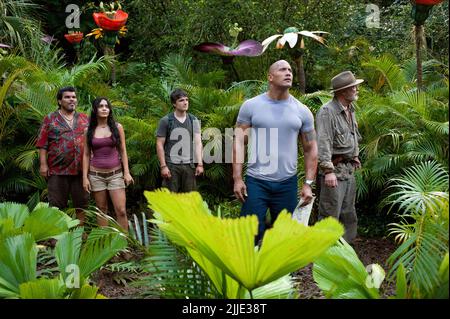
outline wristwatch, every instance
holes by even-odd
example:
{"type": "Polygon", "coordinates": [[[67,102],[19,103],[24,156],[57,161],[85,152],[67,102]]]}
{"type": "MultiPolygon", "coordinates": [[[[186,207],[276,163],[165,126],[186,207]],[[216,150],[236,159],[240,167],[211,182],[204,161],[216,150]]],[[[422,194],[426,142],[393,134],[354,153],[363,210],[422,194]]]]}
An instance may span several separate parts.
{"type": "Polygon", "coordinates": [[[314,180],[310,180],[306,179],[304,183],[305,184],[310,186],[311,188],[314,182],[314,180]]]}

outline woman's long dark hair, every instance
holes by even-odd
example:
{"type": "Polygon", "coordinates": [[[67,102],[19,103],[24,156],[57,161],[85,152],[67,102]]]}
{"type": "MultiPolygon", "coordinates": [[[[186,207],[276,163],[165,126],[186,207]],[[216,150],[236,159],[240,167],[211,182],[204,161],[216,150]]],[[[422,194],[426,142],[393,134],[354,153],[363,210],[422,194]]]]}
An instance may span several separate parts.
{"type": "Polygon", "coordinates": [[[97,97],[92,103],[92,107],[89,124],[87,132],[87,140],[89,148],[92,149],[92,141],[96,128],[98,124],[97,118],[97,114],[99,106],[102,100],[106,101],[110,111],[107,119],[107,123],[112,133],[112,138],[115,144],[118,151],[120,147],[120,137],[118,129],[115,121],[113,115],[112,106],[110,102],[107,98],[103,97],[97,97]]]}

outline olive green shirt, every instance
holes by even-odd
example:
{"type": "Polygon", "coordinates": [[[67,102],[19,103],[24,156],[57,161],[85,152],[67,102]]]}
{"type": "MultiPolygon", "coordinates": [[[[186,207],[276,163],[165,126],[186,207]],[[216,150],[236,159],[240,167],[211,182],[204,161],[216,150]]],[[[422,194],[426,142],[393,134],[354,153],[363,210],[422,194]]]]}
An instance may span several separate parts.
{"type": "Polygon", "coordinates": [[[361,138],[358,128],[353,105],[349,106],[351,116],[351,120],[348,121],[343,105],[335,98],[322,106],[316,114],[316,125],[318,148],[318,154],[319,168],[322,170],[335,170],[332,161],[332,155],[340,155],[347,159],[351,159],[359,155],[359,142],[361,138]]]}

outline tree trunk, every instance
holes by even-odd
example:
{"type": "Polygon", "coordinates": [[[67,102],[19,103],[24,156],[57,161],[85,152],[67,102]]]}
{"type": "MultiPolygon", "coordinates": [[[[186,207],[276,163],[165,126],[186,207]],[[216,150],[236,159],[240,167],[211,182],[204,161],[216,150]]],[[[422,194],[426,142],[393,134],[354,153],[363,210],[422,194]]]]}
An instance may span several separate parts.
{"type": "Polygon", "coordinates": [[[300,92],[303,94],[305,93],[306,86],[306,82],[304,69],[303,62],[303,54],[297,56],[294,60],[296,64],[297,70],[298,83],[300,92]]]}
{"type": "Polygon", "coordinates": [[[423,29],[423,25],[416,25],[414,29],[415,31],[415,36],[416,54],[417,74],[417,88],[419,91],[423,89],[422,67],[422,60],[421,53],[422,47],[423,29]]]}
{"type": "MultiPolygon", "coordinates": [[[[115,63],[116,62],[112,61],[111,68],[111,72],[110,81],[112,85],[114,85],[116,81],[116,70],[115,63]]],[[[108,46],[107,44],[104,49],[104,54],[107,56],[114,56],[115,50],[114,52],[114,47],[108,46]]]]}

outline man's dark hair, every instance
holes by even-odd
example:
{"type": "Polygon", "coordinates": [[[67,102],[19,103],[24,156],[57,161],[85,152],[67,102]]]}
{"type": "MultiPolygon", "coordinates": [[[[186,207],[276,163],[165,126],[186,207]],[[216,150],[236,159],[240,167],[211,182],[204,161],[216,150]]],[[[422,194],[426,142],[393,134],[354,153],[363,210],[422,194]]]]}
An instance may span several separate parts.
{"type": "Polygon", "coordinates": [[[60,108],[59,102],[58,101],[62,99],[64,92],[75,92],[76,94],[76,90],[75,88],[71,86],[66,86],[68,87],[64,87],[58,90],[56,97],[57,99],[58,107],[60,108]]]}
{"type": "Polygon", "coordinates": [[[176,89],[171,93],[170,97],[171,101],[172,104],[176,104],[175,103],[179,98],[184,97],[188,97],[187,93],[184,91],[180,89],[176,89]]]}

